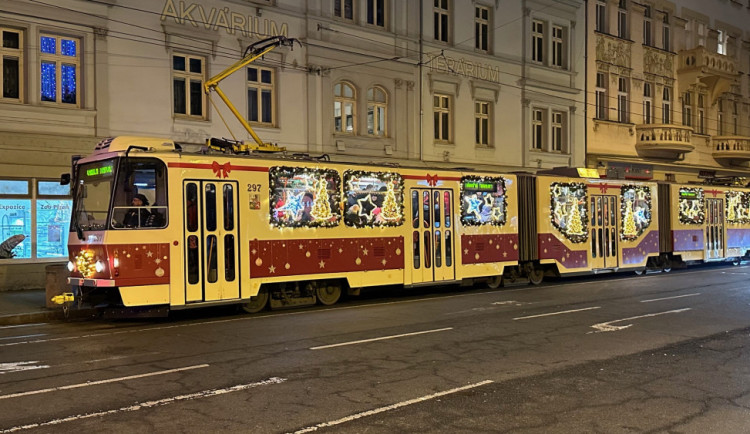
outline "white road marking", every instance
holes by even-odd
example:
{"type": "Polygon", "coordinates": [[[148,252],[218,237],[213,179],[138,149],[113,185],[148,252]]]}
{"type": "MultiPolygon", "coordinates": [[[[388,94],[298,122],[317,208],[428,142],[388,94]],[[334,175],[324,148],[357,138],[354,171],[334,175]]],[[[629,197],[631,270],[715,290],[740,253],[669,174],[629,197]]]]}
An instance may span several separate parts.
{"type": "Polygon", "coordinates": [[[679,313],[692,310],[692,308],[685,308],[681,309],[667,311],[637,316],[595,324],[590,327],[597,329],[597,331],[591,331],[587,334],[594,333],[617,331],[626,329],[632,326],[634,324],[630,324],[623,326],[617,326],[611,325],[614,323],[642,318],[653,317],[662,315],[675,313],[679,313]]]}
{"type": "Polygon", "coordinates": [[[208,367],[208,364],[200,364],[202,365],[197,365],[154,372],[101,380],[56,387],[29,391],[4,395],[0,395],[0,400],[52,392],[56,391],[73,389],[117,382],[168,374],[184,371],[208,367]]]}
{"type": "Polygon", "coordinates": [[[654,299],[642,300],[639,302],[644,303],[659,301],[675,299],[694,296],[701,295],[701,293],[694,293],[690,294],[682,295],[669,297],[659,298],[654,299]]]}
{"type": "Polygon", "coordinates": [[[20,362],[0,363],[0,374],[19,372],[23,371],[49,368],[51,366],[45,365],[32,365],[40,362],[38,361],[26,361],[24,362],[20,362]]]}
{"type": "Polygon", "coordinates": [[[315,431],[320,428],[324,428],[342,424],[358,419],[407,406],[447,395],[493,383],[493,380],[486,380],[481,382],[436,393],[405,401],[352,415],[333,421],[321,423],[316,425],[304,428],[295,432],[294,434],[301,434],[315,431]]]}
{"type": "Polygon", "coordinates": [[[562,311],[543,314],[535,315],[520,317],[513,318],[513,320],[521,320],[535,318],[551,316],[565,314],[578,312],[598,309],[602,307],[597,306],[593,307],[562,311]]]}
{"type": "Polygon", "coordinates": [[[287,380],[283,378],[271,377],[269,379],[257,382],[238,385],[226,388],[207,390],[195,393],[139,403],[130,406],[93,413],[75,415],[39,423],[17,426],[0,430],[0,433],[8,433],[47,426],[58,425],[63,423],[86,419],[111,415],[124,412],[131,412],[154,407],[169,405],[178,402],[211,397],[249,389],[270,384],[278,384],[287,380]]]}
{"type": "Polygon", "coordinates": [[[46,336],[46,334],[33,334],[29,335],[13,336],[8,337],[4,337],[0,338],[0,340],[6,340],[19,339],[23,339],[33,337],[46,336]]]}
{"type": "Polygon", "coordinates": [[[44,325],[48,324],[46,323],[30,323],[30,324],[10,325],[4,326],[0,326],[0,329],[7,329],[25,327],[30,327],[44,325]]]}
{"type": "Polygon", "coordinates": [[[424,331],[401,334],[368,339],[353,341],[346,342],[321,346],[311,347],[310,350],[316,350],[344,346],[357,344],[398,338],[418,335],[439,332],[443,331],[452,330],[452,326],[447,328],[444,328],[424,331]]]}

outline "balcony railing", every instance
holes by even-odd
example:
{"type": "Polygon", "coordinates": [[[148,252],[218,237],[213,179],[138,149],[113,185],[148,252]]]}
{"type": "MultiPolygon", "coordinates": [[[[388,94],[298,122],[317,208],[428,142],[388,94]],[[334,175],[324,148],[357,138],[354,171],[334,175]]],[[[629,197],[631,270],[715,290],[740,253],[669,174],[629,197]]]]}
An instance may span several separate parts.
{"type": "Polygon", "coordinates": [[[716,161],[723,164],[736,165],[750,161],[750,137],[742,136],[713,136],[712,143],[714,149],[712,155],[716,161]]]}
{"type": "Polygon", "coordinates": [[[636,126],[636,150],[640,155],[648,157],[666,158],[675,159],[680,157],[680,155],[693,151],[695,148],[691,141],[693,131],[691,127],[667,124],[642,124],[636,126]]]}
{"type": "Polygon", "coordinates": [[[729,56],[710,52],[701,46],[692,49],[679,52],[677,71],[679,76],[680,88],[680,92],[685,92],[690,84],[695,83],[697,79],[707,86],[711,94],[712,101],[714,101],[724,92],[728,91],[731,85],[736,81],[739,76],[738,65],[736,60],[729,56]]]}

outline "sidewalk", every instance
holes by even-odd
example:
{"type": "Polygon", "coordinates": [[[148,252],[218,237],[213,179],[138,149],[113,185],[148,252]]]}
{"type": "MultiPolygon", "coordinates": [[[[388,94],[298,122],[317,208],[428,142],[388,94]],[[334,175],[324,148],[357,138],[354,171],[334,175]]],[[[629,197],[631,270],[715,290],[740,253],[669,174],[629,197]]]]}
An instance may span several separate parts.
{"type": "Polygon", "coordinates": [[[45,289],[32,289],[30,290],[6,291],[0,291],[0,326],[5,325],[14,325],[48,321],[55,320],[60,320],[64,318],[62,307],[54,308],[46,308],[46,294],[45,289]]]}

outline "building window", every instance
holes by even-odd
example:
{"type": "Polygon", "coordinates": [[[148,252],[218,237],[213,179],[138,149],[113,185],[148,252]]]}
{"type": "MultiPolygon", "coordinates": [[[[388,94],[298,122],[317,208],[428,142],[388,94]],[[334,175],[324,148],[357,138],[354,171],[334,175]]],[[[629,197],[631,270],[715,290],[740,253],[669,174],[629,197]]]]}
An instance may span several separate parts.
{"type": "Polygon", "coordinates": [[[204,82],[205,58],[200,56],[187,55],[183,54],[173,54],[173,89],[174,113],[178,115],[183,115],[205,119],[205,93],[203,87],[204,82]]]}
{"type": "Polygon", "coordinates": [[[596,118],[599,119],[605,120],[608,118],[607,113],[607,86],[606,75],[603,73],[597,73],[596,80],[596,118]]]}
{"type": "Polygon", "coordinates": [[[59,181],[27,179],[0,179],[0,221],[4,222],[0,229],[0,259],[41,259],[56,258],[57,261],[68,256],[67,246],[72,206],[72,201],[69,195],[69,186],[60,186],[59,181]]]}
{"type": "Polygon", "coordinates": [[[449,7],[449,0],[434,0],[434,6],[433,10],[434,20],[434,39],[443,42],[448,42],[449,38],[449,18],[450,14],[449,7]]]}
{"type": "Polygon", "coordinates": [[[671,102],[672,88],[665,86],[663,90],[662,101],[662,116],[663,124],[671,124],[671,102]]]}
{"type": "Polygon", "coordinates": [[[736,135],[738,134],[738,104],[735,100],[731,102],[732,110],[732,118],[733,134],[736,135]]]}
{"type": "Polygon", "coordinates": [[[353,0],[334,0],[334,15],[335,17],[347,20],[353,20],[354,16],[354,7],[353,0]]]}
{"type": "Polygon", "coordinates": [[[653,107],[653,86],[651,83],[645,82],[643,86],[644,86],[643,100],[643,120],[645,124],[650,124],[654,122],[653,107]]]}
{"type": "Polygon", "coordinates": [[[651,10],[651,6],[645,6],[644,12],[643,33],[643,44],[648,46],[652,46],[652,29],[651,10]]]}
{"type": "Polygon", "coordinates": [[[624,39],[628,39],[628,27],[627,29],[628,22],[627,18],[628,14],[626,6],[627,0],[619,0],[618,17],[618,37],[624,39]]]}
{"type": "Polygon", "coordinates": [[[258,123],[274,126],[275,122],[274,98],[275,92],[275,74],[273,69],[261,67],[248,67],[247,74],[248,72],[248,121],[258,123]]]}
{"type": "Polygon", "coordinates": [[[705,129],[705,96],[702,94],[698,94],[697,101],[697,132],[700,134],[706,134],[705,129]]]}
{"type": "Polygon", "coordinates": [[[2,59],[2,64],[0,70],[0,82],[2,82],[2,93],[0,96],[0,100],[12,100],[21,101],[23,93],[21,87],[21,78],[24,72],[23,69],[24,61],[23,54],[25,49],[24,44],[23,33],[19,30],[4,28],[0,28],[2,35],[2,43],[0,46],[0,59],[2,59]]]}
{"type": "Polygon", "coordinates": [[[552,111],[552,120],[551,124],[552,132],[551,136],[552,140],[551,143],[553,152],[561,152],[564,150],[565,140],[565,113],[558,111],[552,111]]]}
{"type": "Polygon", "coordinates": [[[545,147],[545,138],[544,131],[545,133],[544,122],[544,110],[536,108],[532,110],[532,149],[543,150],[545,147]]]}
{"type": "Polygon", "coordinates": [[[717,113],[717,135],[722,136],[724,133],[724,100],[720,99],[717,104],[718,104],[717,113]]]}
{"type": "Polygon", "coordinates": [[[532,23],[532,60],[536,62],[543,63],[544,61],[544,24],[542,21],[534,20],[532,23]]]}
{"type": "Polygon", "coordinates": [[[671,32],[669,24],[669,15],[666,13],[664,14],[662,31],[663,33],[663,49],[666,51],[671,51],[671,32]]]}
{"type": "Polygon", "coordinates": [[[481,6],[475,6],[475,48],[479,50],[487,52],[489,49],[489,8],[481,6]]]}
{"type": "Polygon", "coordinates": [[[692,126],[692,115],[691,96],[690,92],[686,92],[683,97],[683,125],[688,126],[692,126]]]}
{"type": "Polygon", "coordinates": [[[386,23],[384,22],[386,5],[385,7],[385,0],[367,0],[367,15],[366,19],[368,24],[373,25],[380,27],[384,27],[386,23]]]}
{"type": "Polygon", "coordinates": [[[722,30],[718,30],[717,47],[717,53],[719,54],[726,55],[727,53],[727,39],[728,39],[726,31],[722,30]]]}
{"type": "Polygon", "coordinates": [[[475,101],[475,140],[476,145],[490,147],[490,103],[483,101],[475,101]]]}
{"type": "Polygon", "coordinates": [[[79,105],[78,91],[80,83],[80,39],[44,34],[40,36],[41,86],[41,101],[75,105],[79,105]]]}
{"type": "Polygon", "coordinates": [[[597,32],[606,33],[606,3],[603,1],[596,1],[596,17],[595,28],[597,32]]]}
{"type": "Polygon", "coordinates": [[[344,82],[334,84],[334,131],[338,133],[355,134],[356,132],[355,123],[356,93],[354,88],[350,83],[344,82]]]}
{"type": "Polygon", "coordinates": [[[451,96],[436,94],[433,98],[434,128],[434,140],[442,142],[451,142],[451,123],[452,113],[451,96]]]}
{"type": "Polygon", "coordinates": [[[387,96],[385,90],[377,86],[372,88],[368,89],[367,96],[368,101],[367,110],[367,120],[368,134],[382,137],[386,136],[386,130],[387,96]]]}
{"type": "Polygon", "coordinates": [[[563,35],[564,31],[563,27],[557,26],[552,26],[552,66],[562,68],[565,66],[564,61],[564,37],[563,35]]]}
{"type": "Polygon", "coordinates": [[[628,87],[627,78],[621,76],[618,80],[618,121],[624,123],[629,122],[628,103],[628,87]]]}

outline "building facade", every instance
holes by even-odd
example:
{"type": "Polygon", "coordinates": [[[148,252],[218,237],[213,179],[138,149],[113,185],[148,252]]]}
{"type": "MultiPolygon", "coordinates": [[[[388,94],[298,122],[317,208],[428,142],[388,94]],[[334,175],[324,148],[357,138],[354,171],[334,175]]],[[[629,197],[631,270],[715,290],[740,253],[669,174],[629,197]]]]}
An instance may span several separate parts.
{"type": "Polygon", "coordinates": [[[169,138],[184,144],[201,146],[210,136],[252,140],[218,98],[203,91],[205,82],[241,58],[248,46],[267,37],[281,35],[300,41],[292,47],[280,47],[221,82],[221,88],[264,141],[286,147],[289,151],[330,155],[333,160],[368,161],[430,167],[464,167],[500,170],[528,170],[585,164],[585,13],[584,0],[310,0],[303,2],[288,0],[65,0],[55,1],[5,0],[0,11],[2,93],[0,101],[0,241],[21,233],[27,238],[13,249],[14,259],[0,259],[0,290],[43,286],[45,265],[65,261],[71,202],[67,188],[56,184],[61,174],[68,172],[72,156],[89,154],[100,139],[120,135],[143,135],[169,138]]]}
{"type": "Polygon", "coordinates": [[[588,88],[587,166],[597,168],[609,177],[669,180],[682,182],[697,181],[702,177],[747,177],[750,158],[750,15],[750,2],[729,0],[696,1],[690,0],[668,1],[595,0],[588,2],[589,37],[586,45],[589,55],[587,80],[588,88]]]}

